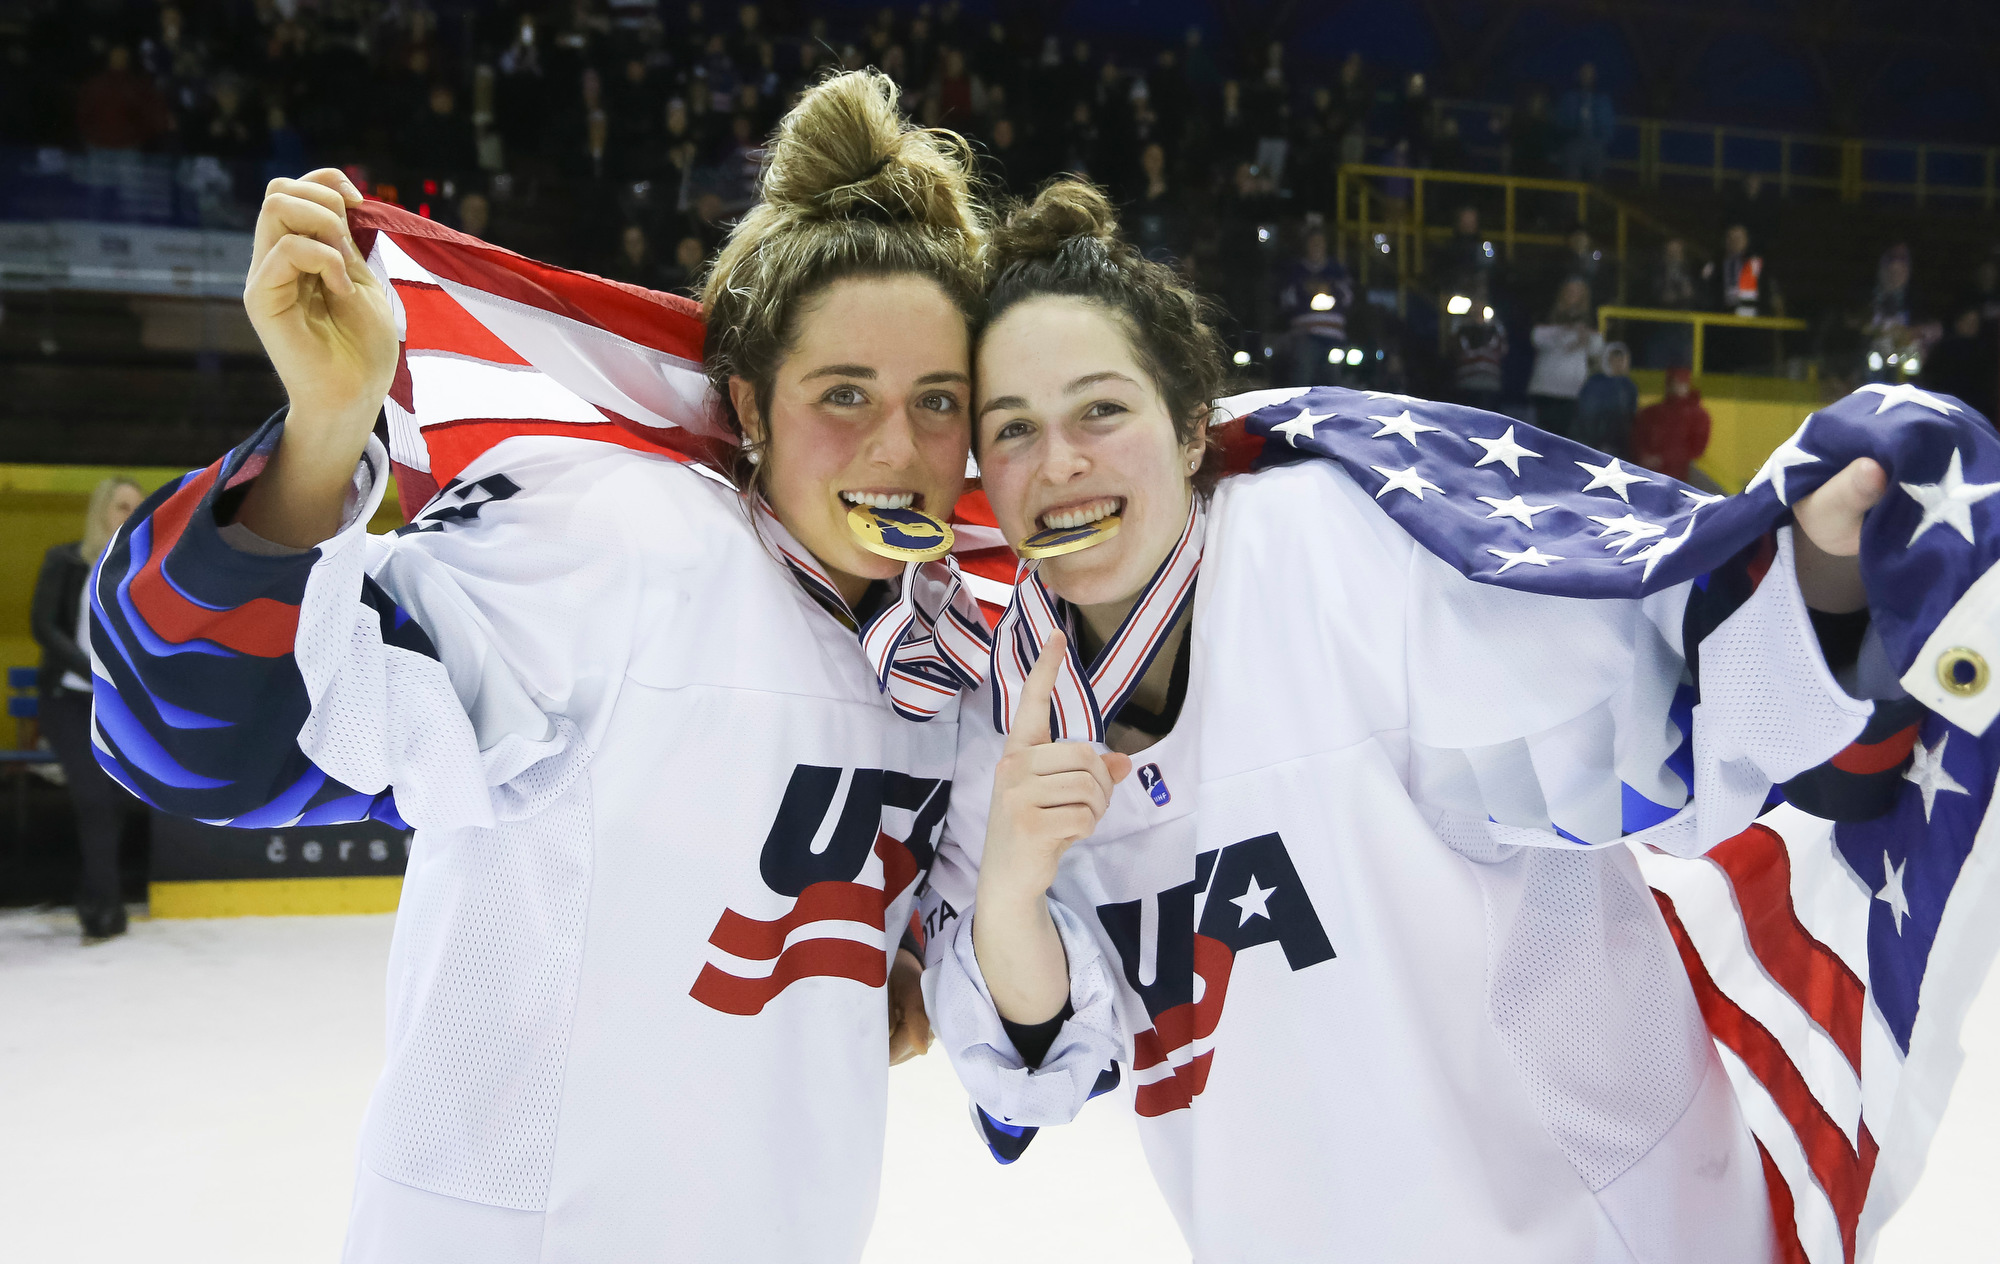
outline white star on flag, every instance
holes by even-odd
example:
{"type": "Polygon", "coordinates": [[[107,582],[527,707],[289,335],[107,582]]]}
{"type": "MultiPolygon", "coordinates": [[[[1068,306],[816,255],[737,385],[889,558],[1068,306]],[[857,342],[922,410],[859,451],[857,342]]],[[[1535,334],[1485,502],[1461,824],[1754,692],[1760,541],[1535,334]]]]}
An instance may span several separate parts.
{"type": "Polygon", "coordinates": [[[1970,544],[1974,541],[1971,506],[1999,492],[2000,483],[1972,484],[1964,482],[1961,453],[1954,448],[1942,480],[1933,484],[1901,483],[1902,489],[1922,507],[1923,514],[1908,543],[1912,545],[1931,527],[1941,522],[1948,524],[1970,544]]]}
{"type": "Polygon", "coordinates": [[[1443,491],[1441,487],[1423,478],[1414,467],[1402,470],[1393,470],[1382,467],[1370,466],[1373,470],[1385,478],[1385,484],[1376,494],[1375,498],[1379,500],[1392,491],[1401,490],[1411,493],[1419,500],[1423,500],[1425,489],[1443,491]]]}
{"type": "Polygon", "coordinates": [[[1945,732],[1935,747],[1926,748],[1920,739],[1915,743],[1912,752],[1912,766],[1903,773],[1904,778],[1916,784],[1921,794],[1926,822],[1930,820],[1937,794],[1948,792],[1969,794],[1968,790],[1954,779],[1943,766],[1943,756],[1950,734],[1945,732]]]}
{"type": "Polygon", "coordinates": [[[1292,447],[1297,448],[1299,438],[1312,438],[1318,423],[1332,418],[1335,413],[1315,414],[1308,407],[1290,420],[1271,427],[1272,432],[1284,434],[1292,447]]]}
{"type": "Polygon", "coordinates": [[[1895,404],[1905,402],[1917,403],[1942,415],[1961,411],[1958,406],[1938,396],[1907,383],[1892,385],[1872,383],[1859,387],[1855,393],[1870,392],[1879,394],[1882,398],[1876,410],[1876,416],[1886,411],[1895,404]]]}
{"type": "Polygon", "coordinates": [[[1896,933],[1900,935],[1903,920],[1909,916],[1910,907],[1903,883],[1907,860],[1901,865],[1891,865],[1889,854],[1885,851],[1883,857],[1884,883],[1876,898],[1890,904],[1896,933]]]}
{"type": "Polygon", "coordinates": [[[1432,402],[1421,398],[1398,393],[1377,391],[1362,392],[1367,399],[1388,399],[1400,402],[1418,404],[1426,404],[1432,402]]]}
{"type": "Polygon", "coordinates": [[[1415,421],[1407,409],[1395,417],[1371,416],[1367,419],[1381,424],[1381,428],[1371,437],[1380,438],[1390,434],[1406,439],[1414,448],[1416,444],[1416,434],[1436,431],[1440,428],[1415,421]]]}
{"type": "Polygon", "coordinates": [[[1707,494],[1685,488],[1680,491],[1682,495],[1692,500],[1696,508],[1725,500],[1726,496],[1718,494],[1707,494]]]}
{"type": "Polygon", "coordinates": [[[1624,538],[1607,542],[1603,547],[1622,553],[1632,545],[1641,540],[1664,534],[1666,527],[1646,522],[1629,513],[1619,518],[1614,518],[1591,515],[1590,520],[1606,528],[1600,533],[1600,538],[1622,534],[1624,538]]]}
{"type": "Polygon", "coordinates": [[[1625,559],[1622,564],[1628,564],[1644,561],[1645,565],[1642,575],[1642,582],[1649,579],[1659,563],[1686,543],[1691,536],[1694,524],[1691,516],[1687,526],[1679,536],[1663,538],[1625,559]]]}
{"type": "Polygon", "coordinates": [[[1496,462],[1504,463],[1513,475],[1520,476],[1519,459],[1525,456],[1539,459],[1542,455],[1519,444],[1514,440],[1515,427],[1510,425],[1499,439],[1489,439],[1468,435],[1469,440],[1485,449],[1485,455],[1475,463],[1474,468],[1496,462]]]}
{"type": "Polygon", "coordinates": [[[1516,519],[1529,529],[1534,529],[1533,515],[1557,507],[1553,505],[1527,505],[1519,494],[1505,500],[1492,497],[1481,496],[1476,499],[1493,507],[1492,511],[1487,518],[1508,517],[1516,519]]]}
{"type": "Polygon", "coordinates": [[[1818,462],[1820,458],[1804,450],[1800,445],[1813,418],[1810,414],[1796,432],[1771,454],[1742,491],[1746,495],[1765,482],[1771,482],[1780,504],[1790,505],[1785,473],[1791,467],[1818,462]]]}
{"type": "Polygon", "coordinates": [[[1503,559],[1503,563],[1495,574],[1503,574],[1515,565],[1528,564],[1545,567],[1551,562],[1564,559],[1558,556],[1542,554],[1532,544],[1527,550],[1519,552],[1512,552],[1488,547],[1487,552],[1503,559]]]}
{"type": "Polygon", "coordinates": [[[1586,492],[1601,487],[1609,487],[1623,501],[1629,503],[1630,499],[1626,488],[1633,482],[1645,483],[1654,481],[1642,475],[1632,473],[1622,468],[1617,458],[1611,458],[1605,466],[1596,466],[1580,460],[1574,463],[1592,474],[1592,479],[1582,490],[1586,492]]]}
{"type": "Polygon", "coordinates": [[[1254,874],[1250,878],[1249,887],[1244,894],[1229,901],[1241,909],[1239,927],[1243,926],[1253,917],[1268,917],[1267,901],[1277,888],[1261,888],[1254,874]]]}

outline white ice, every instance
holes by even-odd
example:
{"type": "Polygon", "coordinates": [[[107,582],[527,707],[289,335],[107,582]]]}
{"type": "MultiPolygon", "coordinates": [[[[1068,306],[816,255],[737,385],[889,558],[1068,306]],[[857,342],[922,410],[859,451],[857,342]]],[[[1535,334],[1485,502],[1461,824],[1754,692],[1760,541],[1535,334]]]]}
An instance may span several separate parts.
{"type": "MultiPolygon", "coordinates": [[[[0,1259],[28,1264],[331,1264],[338,1259],[359,1119],[381,1056],[383,978],[391,921],[387,916],[136,922],[123,940],[82,948],[69,913],[0,912],[0,1259]]],[[[1076,1125],[1043,1133],[1020,1163],[1000,1168],[971,1137],[963,1096],[940,1053],[893,1070],[887,1166],[869,1264],[935,1258],[942,1248],[963,1264],[1038,1258],[1155,1264],[1188,1258],[1166,1209],[1145,1171],[1132,1118],[1115,1099],[1099,1099],[1076,1125]],[[968,1233],[965,1208],[977,1208],[977,1232],[968,1233]]],[[[2000,1171],[2000,985],[1989,984],[1968,1022],[1966,1066],[1915,1196],[1882,1236],[1877,1264],[1994,1258],[2000,1214],[1990,1195],[2000,1171]]]]}

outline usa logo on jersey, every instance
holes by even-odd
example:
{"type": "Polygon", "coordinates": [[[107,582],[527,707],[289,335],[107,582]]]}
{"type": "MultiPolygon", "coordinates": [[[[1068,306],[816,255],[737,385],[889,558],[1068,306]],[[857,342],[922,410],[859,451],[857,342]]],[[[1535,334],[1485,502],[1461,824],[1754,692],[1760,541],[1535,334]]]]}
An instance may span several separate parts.
{"type": "Polygon", "coordinates": [[[1222,1015],[1236,954],[1266,944],[1277,944],[1294,972],[1337,956],[1279,834],[1271,833],[1197,855],[1195,879],[1157,894],[1157,930],[1149,946],[1142,935],[1144,899],[1098,906],[1099,919],[1120,957],[1127,982],[1139,996],[1154,1024],[1134,1038],[1135,1110],[1149,1118],[1189,1107],[1204,1089],[1214,1055],[1211,1042],[1222,1015]]]}
{"type": "Polygon", "coordinates": [[[947,810],[952,782],[880,769],[796,766],[760,853],[760,875],[768,890],[793,901],[788,913],[762,920],[725,908],[707,942],[726,958],[706,962],[689,993],[696,1001],[727,1014],[755,1015],[798,980],[814,977],[843,977],[873,988],[886,985],[885,911],[931,867],[937,830],[947,810]],[[900,840],[888,831],[884,815],[906,815],[910,824],[900,840]],[[872,856],[880,860],[880,886],[861,880],[872,856]],[[793,942],[794,933],[809,926],[817,932],[793,942]]]}

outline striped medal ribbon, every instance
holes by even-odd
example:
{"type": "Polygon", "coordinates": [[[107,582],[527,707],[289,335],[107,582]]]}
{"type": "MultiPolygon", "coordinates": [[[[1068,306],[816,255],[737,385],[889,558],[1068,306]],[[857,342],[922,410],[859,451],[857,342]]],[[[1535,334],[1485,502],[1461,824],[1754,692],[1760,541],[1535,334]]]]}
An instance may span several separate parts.
{"type": "Polygon", "coordinates": [[[1202,554],[1205,513],[1197,497],[1181,537],[1156,570],[1125,619],[1088,668],[1083,664],[1071,605],[1051,595],[1040,580],[1036,561],[1024,561],[1018,569],[1013,597],[992,638],[993,723],[1002,734],[1009,731],[1026,680],[1049,637],[1059,630],[1067,632],[1069,648],[1051,700],[1051,735],[1057,740],[1106,741],[1106,729],[1157,655],[1167,635],[1191,600],[1202,554]]]}
{"type": "Polygon", "coordinates": [[[900,716],[920,723],[935,717],[962,691],[978,688],[990,657],[989,638],[984,620],[954,559],[948,555],[937,560],[907,563],[893,598],[863,626],[814,556],[801,546],[762,502],[758,507],[759,528],[780,554],[805,592],[857,634],[879,684],[900,716]]]}

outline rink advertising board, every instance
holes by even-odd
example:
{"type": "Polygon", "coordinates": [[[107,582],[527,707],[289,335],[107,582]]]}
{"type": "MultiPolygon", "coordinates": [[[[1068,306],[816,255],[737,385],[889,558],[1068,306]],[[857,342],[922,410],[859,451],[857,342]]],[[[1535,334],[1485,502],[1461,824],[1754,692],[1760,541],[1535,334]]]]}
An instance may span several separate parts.
{"type": "Polygon", "coordinates": [[[388,912],[397,906],[411,835],[376,822],[318,827],[238,830],[157,813],[153,814],[149,894],[152,916],[180,918],[388,912]]]}

